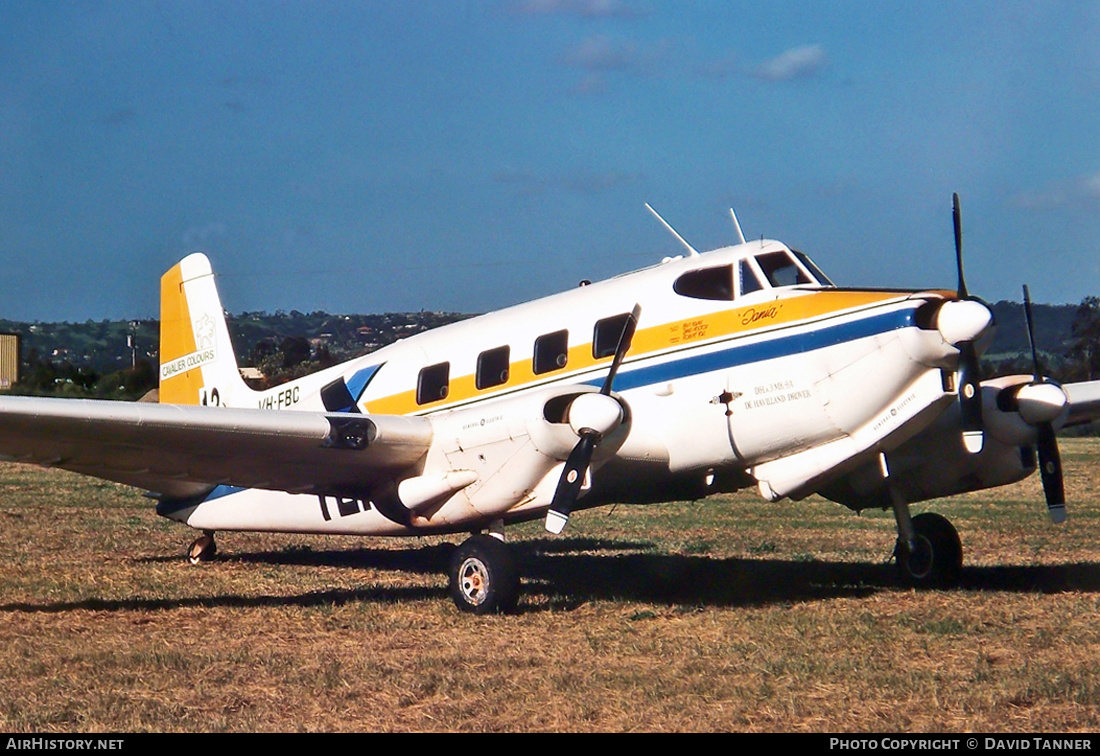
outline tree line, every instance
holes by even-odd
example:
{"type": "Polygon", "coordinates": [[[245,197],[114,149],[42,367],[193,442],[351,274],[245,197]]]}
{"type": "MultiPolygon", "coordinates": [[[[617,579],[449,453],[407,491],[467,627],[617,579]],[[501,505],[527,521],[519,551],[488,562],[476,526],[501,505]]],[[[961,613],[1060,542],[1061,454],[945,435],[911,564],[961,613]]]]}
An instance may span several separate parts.
{"type": "MultiPolygon", "coordinates": [[[[19,333],[23,342],[22,375],[14,393],[134,400],[158,385],[159,323],[152,319],[135,321],[88,321],[82,324],[58,323],[22,323],[0,320],[0,332],[19,333]]],[[[255,387],[267,388],[373,351],[410,335],[470,316],[461,314],[434,312],[343,315],[276,311],[273,315],[265,312],[246,312],[227,318],[239,365],[256,367],[262,375],[255,387]]],[[[1077,305],[1035,305],[1035,332],[1044,375],[1060,382],[1100,380],[1100,297],[1087,296],[1077,305]]],[[[983,357],[983,377],[1032,373],[1032,357],[1021,303],[1003,301],[991,305],[997,327],[994,340],[983,357]]]]}

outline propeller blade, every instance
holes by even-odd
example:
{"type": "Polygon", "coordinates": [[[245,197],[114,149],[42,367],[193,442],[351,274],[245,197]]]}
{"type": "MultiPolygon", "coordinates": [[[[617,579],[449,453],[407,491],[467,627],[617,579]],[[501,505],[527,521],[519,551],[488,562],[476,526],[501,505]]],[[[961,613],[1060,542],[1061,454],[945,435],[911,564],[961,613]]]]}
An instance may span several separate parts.
{"type": "Polygon", "coordinates": [[[960,345],[959,378],[959,396],[964,445],[971,454],[980,453],[984,445],[984,430],[982,400],[980,389],[980,374],[978,357],[972,341],[960,345]]]}
{"type": "Polygon", "coordinates": [[[597,435],[594,431],[583,434],[567,459],[547,516],[545,526],[549,532],[560,534],[566,525],[583,483],[596,446],[597,435]]]}
{"type": "MultiPolygon", "coordinates": [[[[546,530],[555,534],[560,534],[568,522],[569,516],[578,497],[597,445],[602,438],[602,434],[589,428],[580,428],[579,433],[579,440],[567,459],[548,512],[545,523],[546,530]]],[[[636,304],[624,324],[609,371],[599,393],[605,396],[610,396],[614,380],[625,356],[629,349],[636,329],[641,310],[640,304],[636,304]]]]}
{"type": "MultiPolygon", "coordinates": [[[[958,373],[958,386],[964,446],[972,454],[979,453],[984,446],[984,428],[980,387],[980,364],[973,342],[968,341],[959,344],[960,354],[958,373]]],[[[957,297],[961,300],[968,300],[969,296],[965,281],[963,266],[961,209],[959,195],[953,192],[953,221],[958,283],[957,288],[957,297]]]]}
{"type": "MultiPolygon", "coordinates": [[[[1055,431],[1052,422],[1042,422],[1037,425],[1037,451],[1041,480],[1051,521],[1056,524],[1064,522],[1067,517],[1065,503],[1064,480],[1055,431]]],[[[1033,363],[1033,385],[1040,385],[1047,382],[1043,376],[1034,334],[1033,316],[1028,286],[1024,284],[1023,295],[1026,324],[1033,363]]]]}
{"type": "Polygon", "coordinates": [[[957,290],[957,294],[960,299],[967,299],[969,295],[966,288],[963,269],[962,240],[962,232],[960,202],[958,193],[953,193],[953,210],[954,232],[958,281],[957,290]]]}
{"type": "Polygon", "coordinates": [[[1041,479],[1048,509],[1048,515],[1053,523],[1059,524],[1065,521],[1067,516],[1065,505],[1064,482],[1059,452],[1056,437],[1052,424],[1044,423],[1038,426],[1038,439],[1037,448],[1041,479]]]}
{"type": "Polygon", "coordinates": [[[1033,376],[1036,383],[1043,382],[1036,343],[1034,336],[1032,308],[1027,284],[1023,285],[1023,296],[1025,311],[1025,319],[1030,347],[1033,361],[1033,376]]]}
{"type": "Polygon", "coordinates": [[[600,394],[610,395],[613,382],[625,356],[630,347],[636,328],[641,309],[640,304],[636,304],[627,318],[620,336],[609,372],[601,389],[600,394]]]}

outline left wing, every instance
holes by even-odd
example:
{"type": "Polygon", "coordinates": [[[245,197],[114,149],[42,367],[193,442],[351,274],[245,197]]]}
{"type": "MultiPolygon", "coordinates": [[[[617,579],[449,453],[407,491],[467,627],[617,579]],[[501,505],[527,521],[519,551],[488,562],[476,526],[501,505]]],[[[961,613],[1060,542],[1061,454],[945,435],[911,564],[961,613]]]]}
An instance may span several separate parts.
{"type": "Polygon", "coordinates": [[[0,456],[8,460],[59,468],[143,488],[165,497],[180,498],[203,494],[218,485],[271,489],[299,493],[361,494],[380,481],[417,464],[426,453],[433,437],[430,421],[419,417],[350,415],[333,413],[220,408],[149,403],[3,396],[0,400],[0,456]]]}

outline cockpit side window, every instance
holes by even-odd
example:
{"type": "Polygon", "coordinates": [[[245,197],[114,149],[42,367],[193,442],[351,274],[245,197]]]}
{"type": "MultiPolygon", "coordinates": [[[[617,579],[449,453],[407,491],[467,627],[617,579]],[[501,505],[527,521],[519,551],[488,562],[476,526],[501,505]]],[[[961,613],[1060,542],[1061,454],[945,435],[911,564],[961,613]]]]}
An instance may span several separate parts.
{"type": "Polygon", "coordinates": [[[740,292],[743,295],[760,290],[764,287],[748,260],[742,259],[739,266],[740,282],[740,292]]]}
{"type": "Polygon", "coordinates": [[[732,265],[723,265],[714,267],[704,268],[689,271],[679,276],[673,284],[674,291],[682,296],[699,299],[716,300],[734,300],[734,292],[733,269],[732,265]]]}
{"type": "Polygon", "coordinates": [[[780,287],[801,284],[810,284],[814,283],[810,278],[785,251],[777,251],[755,256],[756,261],[770,284],[774,287],[780,287]]]}

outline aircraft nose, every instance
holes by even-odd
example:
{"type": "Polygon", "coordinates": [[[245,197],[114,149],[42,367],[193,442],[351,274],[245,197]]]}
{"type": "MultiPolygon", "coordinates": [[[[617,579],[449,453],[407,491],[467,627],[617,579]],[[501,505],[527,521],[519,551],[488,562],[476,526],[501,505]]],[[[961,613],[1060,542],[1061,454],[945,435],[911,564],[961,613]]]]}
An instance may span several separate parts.
{"type": "Polygon", "coordinates": [[[985,335],[993,321],[993,315],[989,308],[981,302],[970,300],[952,300],[944,303],[937,313],[936,326],[945,342],[957,346],[965,342],[973,342],[985,335]]]}

